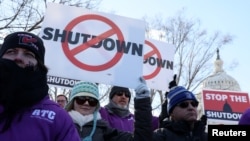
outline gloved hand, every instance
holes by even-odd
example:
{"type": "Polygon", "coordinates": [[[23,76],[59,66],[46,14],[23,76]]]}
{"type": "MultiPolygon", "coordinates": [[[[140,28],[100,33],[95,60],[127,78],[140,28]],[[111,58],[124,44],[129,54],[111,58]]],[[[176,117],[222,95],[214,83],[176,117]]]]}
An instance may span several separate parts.
{"type": "Polygon", "coordinates": [[[169,81],[169,87],[168,88],[170,89],[176,86],[177,86],[176,79],[177,75],[175,73],[173,79],[170,83],[169,81]]]}
{"type": "Polygon", "coordinates": [[[138,85],[135,90],[136,94],[136,98],[138,99],[150,97],[150,93],[148,88],[146,84],[146,82],[143,77],[140,77],[140,82],[142,83],[138,85]]]}

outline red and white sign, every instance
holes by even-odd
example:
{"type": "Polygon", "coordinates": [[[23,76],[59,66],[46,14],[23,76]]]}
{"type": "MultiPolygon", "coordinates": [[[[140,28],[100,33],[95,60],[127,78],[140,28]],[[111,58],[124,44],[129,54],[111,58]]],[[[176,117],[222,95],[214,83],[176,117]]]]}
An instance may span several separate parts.
{"type": "Polygon", "coordinates": [[[243,92],[231,91],[214,90],[210,90],[204,89],[203,91],[204,111],[208,118],[208,119],[217,120],[234,121],[238,122],[243,112],[249,107],[250,107],[249,97],[248,93],[243,92]]]}
{"type": "Polygon", "coordinates": [[[144,57],[143,74],[148,86],[149,87],[153,89],[162,90],[166,91],[167,89],[168,91],[168,85],[171,80],[172,82],[174,71],[173,73],[174,65],[174,51],[175,49],[173,45],[165,43],[165,42],[158,41],[151,39],[146,39],[145,44],[144,53],[144,57]]]}
{"type": "Polygon", "coordinates": [[[135,88],[139,83],[139,77],[143,75],[143,49],[145,38],[145,25],[144,21],[98,12],[88,10],[71,6],[67,6],[53,3],[49,3],[45,15],[40,36],[44,41],[46,49],[45,63],[49,68],[49,75],[79,80],[95,82],[106,84],[135,88]]]}

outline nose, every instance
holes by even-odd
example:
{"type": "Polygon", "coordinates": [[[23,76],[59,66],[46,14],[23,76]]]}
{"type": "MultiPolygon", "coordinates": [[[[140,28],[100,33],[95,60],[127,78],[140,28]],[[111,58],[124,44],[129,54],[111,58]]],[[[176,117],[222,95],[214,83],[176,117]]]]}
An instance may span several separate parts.
{"type": "Polygon", "coordinates": [[[24,61],[24,57],[22,53],[20,52],[18,52],[14,57],[14,61],[23,62],[24,62],[23,59],[24,61]]]}

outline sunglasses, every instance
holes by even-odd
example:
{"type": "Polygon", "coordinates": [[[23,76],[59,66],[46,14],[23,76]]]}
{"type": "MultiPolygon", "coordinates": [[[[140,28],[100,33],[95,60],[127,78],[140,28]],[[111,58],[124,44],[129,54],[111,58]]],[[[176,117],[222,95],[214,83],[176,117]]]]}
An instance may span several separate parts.
{"type": "Polygon", "coordinates": [[[89,105],[93,107],[96,106],[97,106],[98,102],[99,101],[94,98],[90,97],[80,96],[82,97],[76,97],[75,100],[78,105],[83,105],[87,100],[89,104],[89,105]]]}
{"type": "Polygon", "coordinates": [[[130,94],[128,92],[124,91],[118,91],[120,92],[116,92],[115,95],[119,96],[123,96],[125,93],[125,97],[129,98],[130,96],[130,94]]]}
{"type": "Polygon", "coordinates": [[[191,106],[196,108],[197,107],[199,103],[194,101],[190,101],[192,102],[183,102],[176,105],[184,109],[185,107],[186,109],[189,105],[189,104],[193,105],[191,106]]]}

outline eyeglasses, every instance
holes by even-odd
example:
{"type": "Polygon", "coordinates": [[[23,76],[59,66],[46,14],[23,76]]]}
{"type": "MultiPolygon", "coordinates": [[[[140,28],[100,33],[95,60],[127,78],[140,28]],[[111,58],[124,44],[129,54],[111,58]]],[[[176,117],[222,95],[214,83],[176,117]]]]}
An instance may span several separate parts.
{"type": "Polygon", "coordinates": [[[124,91],[118,91],[120,92],[116,92],[115,95],[119,96],[123,96],[125,93],[125,97],[129,98],[130,96],[130,94],[128,92],[124,91]]]}
{"type": "Polygon", "coordinates": [[[192,102],[183,102],[176,105],[184,109],[185,107],[186,109],[189,105],[189,104],[193,105],[191,106],[196,108],[197,107],[199,103],[194,101],[190,101],[192,102]]]}
{"type": "Polygon", "coordinates": [[[78,105],[83,105],[87,100],[89,104],[89,105],[93,107],[97,105],[98,104],[98,100],[94,98],[90,97],[82,96],[81,97],[77,97],[75,98],[76,102],[78,105]]]}

